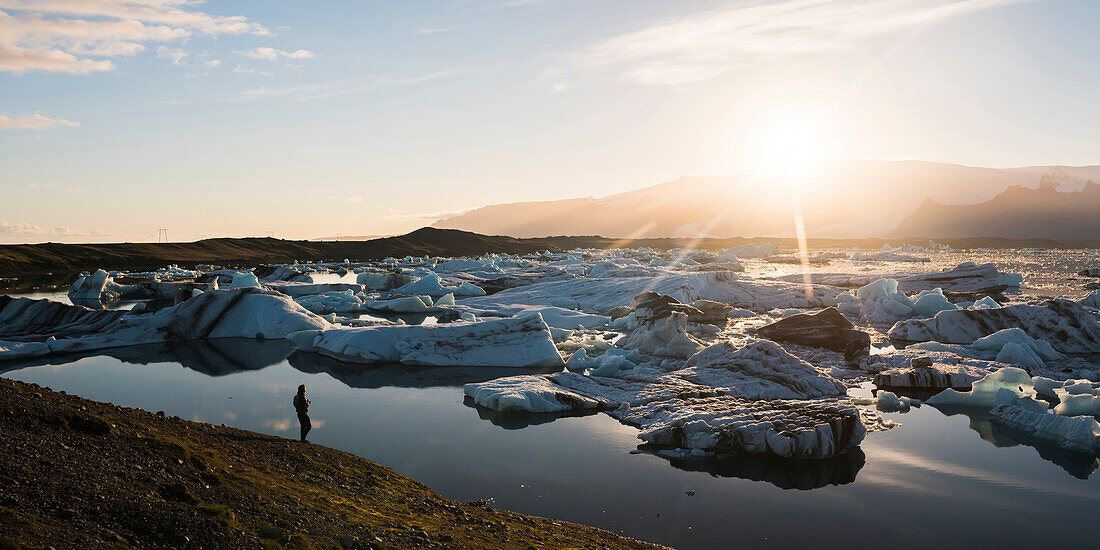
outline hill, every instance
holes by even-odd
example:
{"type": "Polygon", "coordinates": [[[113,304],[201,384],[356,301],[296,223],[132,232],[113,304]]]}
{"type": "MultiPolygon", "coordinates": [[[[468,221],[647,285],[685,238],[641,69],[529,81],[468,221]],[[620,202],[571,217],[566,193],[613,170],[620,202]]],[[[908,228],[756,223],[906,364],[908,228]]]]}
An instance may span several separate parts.
{"type": "MultiPolygon", "coordinates": [[[[749,173],[730,176],[686,177],[647,188],[604,197],[501,204],[483,207],[434,223],[433,227],[526,237],[571,234],[596,234],[611,237],[669,237],[794,236],[794,208],[792,192],[778,191],[775,183],[749,173]]],[[[943,203],[977,203],[986,201],[1010,186],[1032,185],[1052,168],[1043,166],[1005,169],[981,168],[916,161],[861,161],[837,164],[801,186],[801,201],[804,220],[811,236],[845,238],[889,235],[899,222],[928,199],[943,203]]],[[[1061,169],[1066,177],[1058,183],[1063,190],[1079,189],[1089,177],[1100,180],[1100,166],[1061,169]]]]}
{"type": "Polygon", "coordinates": [[[950,205],[927,200],[911,215],[904,219],[895,230],[894,235],[936,238],[947,236],[958,237],[972,237],[997,236],[1009,238],[1028,237],[1058,239],[1100,239],[1100,185],[1089,181],[1080,191],[1070,192],[1059,191],[1055,178],[1046,177],[1036,189],[1019,186],[1010,187],[989,201],[971,205],[950,205]]]}

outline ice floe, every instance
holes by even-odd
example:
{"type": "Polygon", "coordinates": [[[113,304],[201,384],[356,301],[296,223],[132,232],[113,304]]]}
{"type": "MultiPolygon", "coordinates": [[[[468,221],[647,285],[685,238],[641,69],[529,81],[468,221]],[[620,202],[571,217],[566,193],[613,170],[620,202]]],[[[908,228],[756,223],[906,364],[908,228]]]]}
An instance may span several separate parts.
{"type": "Polygon", "coordinates": [[[421,326],[379,326],[359,328],[338,328],[325,331],[314,338],[309,347],[312,351],[343,361],[362,364],[385,363],[399,363],[411,365],[520,367],[563,367],[564,363],[541,316],[536,315],[527,317],[421,326]]]}
{"type": "Polygon", "coordinates": [[[897,322],[888,332],[889,338],[904,342],[923,342],[932,341],[953,344],[970,344],[981,338],[1007,328],[1019,328],[1031,338],[1048,342],[1053,349],[1063,353],[1094,353],[1100,349],[1100,323],[1096,316],[1073,301],[1056,299],[1041,305],[1022,304],[992,309],[963,309],[942,311],[929,319],[910,319],[897,322]]]}

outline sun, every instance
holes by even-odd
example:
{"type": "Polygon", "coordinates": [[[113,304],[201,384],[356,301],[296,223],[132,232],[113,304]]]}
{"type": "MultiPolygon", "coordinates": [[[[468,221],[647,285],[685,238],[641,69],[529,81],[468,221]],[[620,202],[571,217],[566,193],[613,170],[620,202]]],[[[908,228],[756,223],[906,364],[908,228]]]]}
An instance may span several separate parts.
{"type": "Polygon", "coordinates": [[[809,120],[793,118],[781,118],[762,125],[756,141],[757,146],[754,161],[759,172],[774,183],[786,187],[797,187],[819,170],[822,162],[824,145],[819,127],[809,120]]]}

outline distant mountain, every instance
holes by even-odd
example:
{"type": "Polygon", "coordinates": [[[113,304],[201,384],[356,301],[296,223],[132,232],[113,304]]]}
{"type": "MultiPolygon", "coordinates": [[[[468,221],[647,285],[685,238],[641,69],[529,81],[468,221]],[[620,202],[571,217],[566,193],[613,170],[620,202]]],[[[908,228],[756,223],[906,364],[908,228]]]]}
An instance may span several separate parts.
{"type": "MultiPolygon", "coordinates": [[[[794,235],[794,195],[777,191],[775,183],[747,173],[729,176],[687,177],[642,189],[603,197],[501,204],[483,207],[436,222],[432,227],[460,229],[481,233],[528,237],[559,235],[602,235],[608,237],[703,237],[764,236],[787,237],[794,235]]],[[[980,168],[916,161],[860,161],[838,164],[802,185],[801,200],[804,221],[810,236],[844,238],[888,235],[902,220],[928,199],[941,203],[977,203],[986,201],[1011,186],[1032,185],[1053,168],[1044,166],[1003,169],[980,168]]],[[[1100,166],[1060,168],[1066,177],[1058,182],[1061,190],[1077,190],[1089,179],[1100,180],[1100,166]]]]}
{"type": "Polygon", "coordinates": [[[1075,240],[1100,239],[1100,185],[1089,180],[1079,191],[1062,192],[1058,190],[1069,177],[1063,170],[1055,169],[1042,179],[1038,189],[1013,185],[986,203],[967,205],[954,205],[940,204],[930,199],[921,204],[915,212],[903,220],[894,232],[895,236],[936,238],[960,237],[1045,238],[1075,240]]]}

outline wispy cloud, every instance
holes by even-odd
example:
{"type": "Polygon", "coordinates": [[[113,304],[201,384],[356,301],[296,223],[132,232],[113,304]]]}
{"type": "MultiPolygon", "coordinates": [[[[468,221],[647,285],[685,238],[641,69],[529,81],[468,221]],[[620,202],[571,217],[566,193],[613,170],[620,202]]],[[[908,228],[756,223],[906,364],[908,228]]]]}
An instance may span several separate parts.
{"type": "Polygon", "coordinates": [[[870,37],[895,33],[939,20],[1029,0],[867,0],[858,2],[843,0],[781,0],[761,3],[746,3],[668,20],[602,41],[575,55],[574,62],[577,67],[609,71],[621,79],[640,83],[673,85],[705,80],[736,69],[793,55],[841,49],[870,37]]]}
{"type": "Polygon", "coordinates": [[[47,129],[59,126],[80,126],[79,123],[59,118],[53,118],[45,116],[41,114],[36,113],[34,114],[10,115],[0,114],[0,129],[47,129]]]}
{"type": "Polygon", "coordinates": [[[24,184],[24,187],[29,188],[48,188],[53,187],[57,184],[51,182],[49,183],[40,183],[35,182],[24,184]]]}
{"type": "Polygon", "coordinates": [[[276,61],[288,59],[298,60],[315,58],[315,54],[311,51],[303,49],[292,51],[281,50],[269,47],[258,47],[241,53],[246,56],[255,59],[271,61],[276,61]]]}
{"type": "Polygon", "coordinates": [[[156,51],[158,58],[166,59],[170,59],[174,65],[180,65],[184,64],[184,60],[189,54],[182,49],[173,49],[161,44],[156,51]]]}
{"type": "Polygon", "coordinates": [[[10,224],[6,221],[0,220],[0,235],[38,235],[43,233],[42,229],[36,225],[26,223],[16,224],[10,224]]]}
{"type": "Polygon", "coordinates": [[[12,224],[0,219],[0,236],[39,237],[99,237],[118,236],[122,233],[106,231],[99,228],[83,229],[77,229],[67,226],[60,226],[56,227],[51,230],[47,230],[38,225],[27,223],[12,224]]]}
{"type": "Polygon", "coordinates": [[[364,201],[364,198],[361,196],[353,196],[343,199],[348,203],[360,203],[364,201]]]}
{"type": "Polygon", "coordinates": [[[213,15],[194,9],[201,2],[182,0],[0,0],[0,70],[19,74],[29,71],[87,73],[112,70],[115,66],[111,58],[134,55],[145,50],[147,43],[160,43],[184,39],[198,34],[207,35],[236,34],[270,35],[268,29],[241,16],[223,16],[213,15]]]}
{"type": "MultiPolygon", "coordinates": [[[[201,96],[167,102],[171,104],[182,104],[206,101],[215,102],[241,102],[266,100],[275,101],[298,102],[310,101],[352,94],[362,93],[387,87],[411,85],[464,73],[465,68],[455,68],[422,75],[407,77],[376,77],[365,82],[338,82],[277,88],[263,86],[241,91],[201,96]]],[[[234,71],[246,73],[254,71],[239,65],[234,71]]]]}

